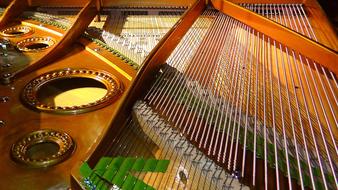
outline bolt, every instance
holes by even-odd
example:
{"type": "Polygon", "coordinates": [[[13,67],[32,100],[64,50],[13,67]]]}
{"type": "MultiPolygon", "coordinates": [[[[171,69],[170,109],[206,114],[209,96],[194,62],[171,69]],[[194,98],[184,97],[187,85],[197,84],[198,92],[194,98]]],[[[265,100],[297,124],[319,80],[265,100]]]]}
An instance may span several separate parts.
{"type": "Polygon", "coordinates": [[[0,103],[5,103],[9,101],[9,97],[7,96],[0,96],[0,103]]]}
{"type": "Polygon", "coordinates": [[[3,73],[3,78],[7,78],[11,76],[11,73],[5,73],[4,75],[3,73]]]}
{"type": "Polygon", "coordinates": [[[5,121],[4,120],[0,120],[0,128],[3,127],[5,127],[5,121]]]}
{"type": "Polygon", "coordinates": [[[11,79],[12,74],[10,73],[5,73],[7,74],[3,74],[1,79],[1,76],[0,79],[1,83],[6,84],[8,84],[12,82],[11,79]]]}
{"type": "Polygon", "coordinates": [[[2,67],[7,68],[12,66],[12,64],[8,63],[7,64],[3,64],[2,67]]]}

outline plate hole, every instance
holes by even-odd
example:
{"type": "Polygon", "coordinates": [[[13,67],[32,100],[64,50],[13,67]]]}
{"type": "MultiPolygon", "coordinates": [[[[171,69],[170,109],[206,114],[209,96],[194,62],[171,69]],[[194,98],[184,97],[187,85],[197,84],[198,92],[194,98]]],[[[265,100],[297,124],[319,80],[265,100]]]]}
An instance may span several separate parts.
{"type": "Polygon", "coordinates": [[[29,52],[37,52],[45,50],[49,48],[55,44],[55,40],[50,37],[31,37],[18,42],[16,46],[20,51],[29,52]]]}
{"type": "Polygon", "coordinates": [[[25,46],[27,49],[34,50],[43,48],[47,48],[49,45],[50,44],[40,43],[31,43],[33,44],[29,44],[25,46]]]}
{"type": "Polygon", "coordinates": [[[11,31],[7,32],[7,34],[14,35],[21,35],[25,33],[26,32],[20,31],[11,31]]]}
{"type": "Polygon", "coordinates": [[[11,37],[18,37],[30,34],[34,33],[33,32],[33,31],[30,27],[26,26],[16,26],[12,27],[6,28],[0,31],[0,35],[2,36],[11,37]]]}
{"type": "Polygon", "coordinates": [[[48,158],[52,157],[52,155],[56,155],[58,152],[60,148],[59,145],[54,142],[43,142],[35,144],[34,144],[29,147],[28,148],[26,153],[28,158],[30,158],[36,160],[48,158]]]}
{"type": "Polygon", "coordinates": [[[64,78],[51,81],[46,83],[39,88],[37,92],[37,97],[38,101],[45,105],[57,107],[68,107],[86,105],[90,103],[93,103],[103,98],[107,94],[107,89],[105,85],[99,81],[91,78],[79,77],[74,78],[64,78]]]}

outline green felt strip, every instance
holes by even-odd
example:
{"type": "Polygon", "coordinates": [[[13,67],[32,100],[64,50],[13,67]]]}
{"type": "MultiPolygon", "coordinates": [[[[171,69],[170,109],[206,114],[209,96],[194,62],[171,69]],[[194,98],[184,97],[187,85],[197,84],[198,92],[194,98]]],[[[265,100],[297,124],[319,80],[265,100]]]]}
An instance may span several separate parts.
{"type": "Polygon", "coordinates": [[[94,170],[98,171],[96,170],[105,170],[108,165],[110,164],[113,159],[110,157],[102,157],[96,165],[94,169],[94,170]]]}
{"type": "Polygon", "coordinates": [[[124,158],[120,157],[116,157],[115,159],[114,157],[108,166],[102,177],[107,180],[111,182],[112,182],[112,181],[114,177],[117,173],[120,167],[124,160],[124,158]]]}
{"type": "Polygon", "coordinates": [[[158,162],[154,171],[152,172],[162,172],[162,173],[166,172],[167,169],[170,161],[168,160],[158,160],[158,162]]]}
{"type": "Polygon", "coordinates": [[[149,159],[147,160],[146,161],[146,162],[142,170],[143,171],[147,172],[148,171],[154,171],[156,167],[158,161],[155,159],[149,159]]]}
{"type": "Polygon", "coordinates": [[[87,162],[84,162],[80,167],[80,173],[82,177],[86,178],[92,175],[93,171],[90,167],[87,162]]]}
{"type": "Polygon", "coordinates": [[[80,171],[81,175],[85,177],[89,177],[90,185],[86,184],[89,189],[95,188],[98,190],[107,190],[109,186],[108,187],[107,181],[111,182],[111,184],[116,186],[124,190],[130,190],[134,189],[138,190],[154,190],[154,188],[146,184],[142,181],[133,176],[129,173],[130,171],[157,172],[165,172],[167,169],[169,164],[169,160],[158,160],[154,159],[134,158],[130,157],[126,158],[120,157],[112,158],[106,157],[102,157],[96,165],[94,170],[91,169],[89,165],[85,163],[80,167],[80,171]],[[105,180],[101,179],[104,178],[105,180]]]}
{"type": "Polygon", "coordinates": [[[121,188],[123,184],[126,177],[126,173],[117,173],[114,177],[112,181],[112,183],[116,185],[121,188]]]}
{"type": "Polygon", "coordinates": [[[133,165],[136,160],[137,159],[129,157],[125,159],[122,164],[120,168],[119,169],[119,173],[125,173],[131,169],[133,165]]]}
{"type": "Polygon", "coordinates": [[[96,188],[96,189],[101,190],[103,190],[105,183],[104,181],[100,179],[101,180],[97,183],[96,188]]]}
{"type": "Polygon", "coordinates": [[[129,174],[128,175],[123,184],[122,189],[125,190],[132,190],[135,184],[138,179],[135,177],[129,174]]]}
{"type": "Polygon", "coordinates": [[[113,179],[116,174],[117,174],[118,168],[111,168],[105,172],[102,177],[107,180],[107,181],[112,182],[113,179]]]}
{"type": "Polygon", "coordinates": [[[137,180],[133,189],[134,190],[142,190],[146,189],[148,185],[146,185],[143,181],[139,180],[137,180]]]}
{"type": "Polygon", "coordinates": [[[132,171],[142,171],[143,168],[145,164],[145,159],[143,158],[140,158],[136,159],[136,160],[132,168],[132,171]]]}
{"type": "Polygon", "coordinates": [[[104,186],[101,187],[101,190],[109,190],[108,185],[106,183],[102,185],[104,186]]]}
{"type": "Polygon", "coordinates": [[[98,175],[94,175],[94,177],[90,179],[94,185],[98,186],[99,182],[102,181],[98,175]]]}
{"type": "Polygon", "coordinates": [[[112,183],[118,186],[118,187],[122,187],[122,185],[126,177],[127,172],[131,169],[136,159],[134,158],[129,157],[125,159],[121,165],[121,166],[118,171],[114,178],[113,179],[112,183]]]}
{"type": "Polygon", "coordinates": [[[124,160],[124,158],[120,157],[115,157],[117,158],[113,158],[112,162],[109,164],[108,169],[113,168],[118,168],[119,169],[124,160]]]}

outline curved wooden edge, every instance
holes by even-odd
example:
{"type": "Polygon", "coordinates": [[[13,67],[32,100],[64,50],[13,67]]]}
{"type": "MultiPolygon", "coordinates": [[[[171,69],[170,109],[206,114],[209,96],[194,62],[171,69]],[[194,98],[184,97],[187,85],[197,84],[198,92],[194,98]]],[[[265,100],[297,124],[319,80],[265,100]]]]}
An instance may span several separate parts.
{"type": "Polygon", "coordinates": [[[28,7],[28,1],[26,0],[13,0],[9,5],[5,10],[5,11],[0,19],[0,28],[4,27],[5,26],[11,21],[16,18],[20,15],[21,15],[24,10],[28,7]]]}
{"type": "Polygon", "coordinates": [[[326,33],[333,34],[331,35],[330,36],[330,42],[326,43],[328,44],[328,46],[337,51],[338,49],[338,37],[336,32],[334,28],[336,28],[335,27],[332,22],[329,18],[327,14],[322,7],[317,0],[303,0],[303,2],[302,2],[307,9],[308,9],[307,12],[313,16],[314,16],[317,23],[317,24],[321,23],[317,27],[321,28],[321,32],[326,33]]]}
{"type": "Polygon", "coordinates": [[[137,75],[133,80],[130,86],[121,98],[122,98],[121,103],[112,118],[113,118],[108,129],[102,135],[101,141],[91,147],[91,149],[88,154],[88,158],[83,158],[88,161],[90,165],[94,165],[106,152],[107,147],[111,147],[113,142],[112,141],[118,132],[125,124],[130,115],[131,109],[134,104],[140,97],[144,96],[148,89],[149,89],[156,74],[160,68],[160,66],[164,64],[166,60],[195,21],[206,7],[205,0],[197,0],[185,13],[181,18],[161,40],[150,53],[144,62],[137,75]]]}
{"type": "Polygon", "coordinates": [[[331,71],[336,75],[338,75],[338,57],[337,52],[314,41],[305,36],[300,34],[281,25],[271,20],[235,4],[226,0],[211,0],[212,5],[218,10],[228,15],[261,32],[287,46],[297,51],[303,55],[309,58],[325,67],[331,71]]]}
{"type": "Polygon", "coordinates": [[[14,73],[11,73],[10,76],[2,78],[2,83],[7,84],[18,78],[23,76],[51,63],[62,56],[64,56],[69,50],[68,48],[82,35],[97,13],[97,10],[95,4],[97,0],[90,0],[80,12],[77,17],[74,23],[68,30],[59,42],[53,46],[53,48],[44,56],[40,59],[34,62],[27,67],[14,73]]]}

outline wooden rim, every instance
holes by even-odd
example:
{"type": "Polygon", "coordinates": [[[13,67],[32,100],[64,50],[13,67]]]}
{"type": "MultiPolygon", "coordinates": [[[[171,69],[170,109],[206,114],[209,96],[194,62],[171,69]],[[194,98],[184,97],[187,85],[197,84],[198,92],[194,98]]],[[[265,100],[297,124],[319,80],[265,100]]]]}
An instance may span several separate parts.
{"type": "Polygon", "coordinates": [[[34,31],[31,27],[25,26],[20,25],[22,26],[18,26],[10,27],[6,28],[0,31],[0,36],[7,37],[20,37],[29,35],[33,33],[34,33],[34,31]]]}
{"type": "Polygon", "coordinates": [[[47,73],[37,77],[27,84],[24,89],[22,95],[22,100],[31,107],[32,107],[41,111],[57,113],[62,114],[74,114],[83,113],[95,110],[106,106],[110,104],[117,99],[118,95],[120,95],[122,91],[122,86],[117,77],[105,72],[86,69],[67,69],[63,70],[59,70],[47,73]],[[98,100],[87,104],[76,106],[66,107],[48,105],[43,103],[38,100],[37,93],[42,86],[47,84],[50,82],[61,79],[68,79],[71,78],[88,78],[93,79],[103,84],[107,90],[105,96],[98,100]]]}
{"type": "Polygon", "coordinates": [[[55,40],[53,38],[49,37],[31,37],[33,38],[28,38],[21,41],[17,43],[17,47],[20,51],[29,52],[37,52],[45,50],[49,48],[55,44],[55,40]],[[41,44],[45,46],[44,47],[30,48],[30,46],[39,45],[37,44],[41,44]]]}
{"type": "Polygon", "coordinates": [[[64,132],[61,132],[49,129],[45,129],[41,130],[33,131],[17,141],[16,143],[12,145],[11,154],[14,161],[23,164],[27,166],[36,168],[45,167],[51,166],[59,163],[69,158],[75,149],[75,144],[71,136],[64,132]],[[28,155],[28,150],[32,147],[42,143],[52,143],[58,145],[58,151],[54,154],[43,158],[35,159],[28,155]]]}

